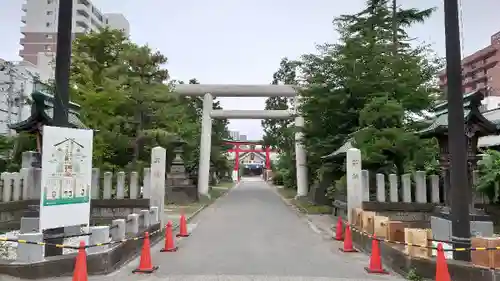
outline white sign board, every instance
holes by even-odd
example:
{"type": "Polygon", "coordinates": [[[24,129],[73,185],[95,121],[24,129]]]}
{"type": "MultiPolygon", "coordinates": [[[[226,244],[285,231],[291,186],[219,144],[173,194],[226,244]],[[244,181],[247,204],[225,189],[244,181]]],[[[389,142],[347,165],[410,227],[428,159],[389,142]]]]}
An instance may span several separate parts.
{"type": "Polygon", "coordinates": [[[352,213],[352,209],[362,207],[362,196],[361,173],[361,154],[360,149],[352,148],[347,151],[346,171],[347,191],[347,211],[348,219],[349,223],[353,223],[352,213]]]}
{"type": "Polygon", "coordinates": [[[40,212],[40,230],[62,227],[89,224],[91,188],[93,131],[89,130],[44,126],[43,131],[42,166],[40,212]]]}

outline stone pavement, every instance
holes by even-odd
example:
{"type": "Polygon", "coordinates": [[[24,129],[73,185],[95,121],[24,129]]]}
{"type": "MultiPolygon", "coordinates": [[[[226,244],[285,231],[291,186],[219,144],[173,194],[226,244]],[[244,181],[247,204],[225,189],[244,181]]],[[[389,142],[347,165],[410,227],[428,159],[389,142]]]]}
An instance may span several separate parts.
{"type": "MultiPolygon", "coordinates": [[[[338,248],[342,245],[338,242],[324,239],[319,230],[311,225],[305,217],[299,215],[285,204],[275,191],[263,181],[245,179],[226,196],[220,199],[194,219],[192,226],[192,235],[179,242],[179,251],[175,253],[160,253],[161,244],[152,248],[153,263],[160,266],[158,271],[150,275],[134,275],[130,273],[138,264],[137,259],[117,272],[107,276],[91,276],[88,281],[128,281],[145,280],[149,281],[172,280],[309,280],[347,280],[405,280],[396,274],[386,275],[367,275],[363,268],[368,264],[368,256],[361,253],[347,254],[339,253],[338,248]]],[[[61,281],[71,280],[71,278],[56,278],[61,281]]],[[[2,281],[12,281],[1,277],[2,281]]]]}

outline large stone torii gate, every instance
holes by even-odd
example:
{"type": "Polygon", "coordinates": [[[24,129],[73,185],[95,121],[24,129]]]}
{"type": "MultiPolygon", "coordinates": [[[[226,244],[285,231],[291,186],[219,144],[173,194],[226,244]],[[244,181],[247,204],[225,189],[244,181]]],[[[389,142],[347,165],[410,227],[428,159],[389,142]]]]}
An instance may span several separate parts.
{"type": "MultiPolygon", "coordinates": [[[[298,115],[297,106],[300,100],[295,86],[287,85],[226,85],[204,84],[180,84],[175,86],[175,92],[180,95],[185,96],[198,96],[203,97],[203,106],[202,123],[200,145],[200,153],[198,179],[198,193],[203,196],[209,197],[210,152],[211,148],[212,119],[284,119],[295,118],[295,126],[300,127],[304,126],[304,120],[302,116],[298,115]],[[296,108],[292,110],[213,110],[213,97],[286,97],[295,98],[295,102],[296,108]]],[[[302,133],[298,129],[295,135],[296,165],[297,175],[297,197],[307,196],[308,191],[308,185],[305,149],[301,143],[302,133]]]]}

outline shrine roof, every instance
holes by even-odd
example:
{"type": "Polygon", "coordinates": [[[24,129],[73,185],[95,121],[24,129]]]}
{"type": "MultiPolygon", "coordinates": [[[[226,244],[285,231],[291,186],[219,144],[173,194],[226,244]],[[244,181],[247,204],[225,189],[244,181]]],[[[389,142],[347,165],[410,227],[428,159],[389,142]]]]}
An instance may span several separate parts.
{"type": "MultiPolygon", "coordinates": [[[[485,95],[484,90],[481,89],[464,95],[463,102],[464,100],[464,122],[468,122],[470,120],[478,124],[480,124],[485,134],[495,134],[500,131],[500,113],[480,112],[479,106],[481,105],[481,101],[485,95]]],[[[448,128],[448,102],[443,102],[434,107],[434,110],[436,117],[430,120],[430,125],[426,128],[417,132],[417,133],[423,137],[429,137],[431,136],[447,134],[448,128]]]]}
{"type": "MultiPolygon", "coordinates": [[[[18,123],[8,125],[10,129],[12,129],[18,132],[30,132],[34,131],[38,129],[38,124],[49,125],[49,126],[53,124],[53,103],[54,97],[46,93],[39,91],[32,93],[33,104],[31,106],[31,115],[25,120],[18,123]]],[[[68,113],[68,122],[70,127],[86,129],[87,128],[80,119],[78,111],[81,107],[75,103],[70,103],[68,113]]]]}
{"type": "Polygon", "coordinates": [[[327,155],[321,157],[321,159],[326,160],[330,160],[340,156],[343,156],[343,154],[347,153],[348,150],[352,148],[355,148],[354,143],[355,142],[354,138],[351,138],[347,140],[343,145],[333,152],[327,155]]]}

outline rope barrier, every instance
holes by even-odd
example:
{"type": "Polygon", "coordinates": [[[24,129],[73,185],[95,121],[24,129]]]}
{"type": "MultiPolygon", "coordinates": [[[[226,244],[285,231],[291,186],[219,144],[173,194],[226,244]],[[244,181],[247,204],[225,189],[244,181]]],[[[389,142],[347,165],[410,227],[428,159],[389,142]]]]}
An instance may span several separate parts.
{"type": "MultiPolygon", "coordinates": [[[[419,248],[431,249],[432,250],[437,250],[437,247],[424,245],[419,245],[417,244],[398,241],[394,241],[377,237],[376,236],[362,230],[358,229],[355,225],[349,224],[351,230],[369,238],[377,240],[381,242],[392,244],[407,246],[419,248]]],[[[452,252],[475,251],[489,251],[500,250],[500,246],[498,247],[479,247],[459,248],[447,249],[443,249],[443,251],[448,252],[452,252]]],[[[440,241],[429,239],[427,240],[432,241],[451,244],[455,242],[450,241],[448,242],[444,241],[440,241]]],[[[343,223],[346,225],[348,224],[345,222],[343,223]]]]}
{"type": "MultiPolygon", "coordinates": [[[[4,237],[0,237],[0,242],[9,242],[21,244],[27,244],[43,246],[52,246],[58,248],[74,249],[77,250],[82,248],[79,246],[67,245],[62,244],[58,244],[47,242],[41,242],[29,241],[21,239],[17,239],[4,237]]],[[[141,240],[145,238],[144,234],[141,234],[140,236],[123,239],[119,241],[113,241],[102,243],[98,243],[90,245],[87,245],[83,248],[87,249],[88,248],[120,244],[129,241],[134,241],[141,240]]],[[[161,233],[164,229],[159,229],[149,233],[149,237],[161,233]]],[[[173,226],[177,228],[177,225],[173,226]]]]}

